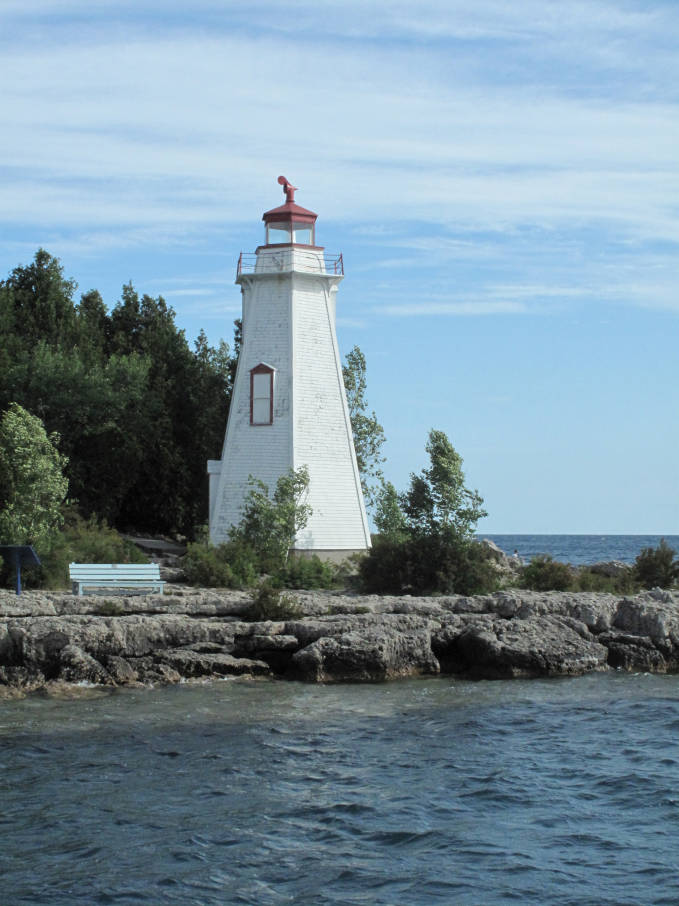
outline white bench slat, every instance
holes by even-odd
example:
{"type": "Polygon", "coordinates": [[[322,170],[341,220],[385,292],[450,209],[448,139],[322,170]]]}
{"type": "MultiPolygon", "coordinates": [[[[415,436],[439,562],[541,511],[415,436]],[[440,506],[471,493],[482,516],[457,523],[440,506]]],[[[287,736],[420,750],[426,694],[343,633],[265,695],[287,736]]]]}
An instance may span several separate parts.
{"type": "Polygon", "coordinates": [[[160,570],[158,564],[86,564],[70,563],[69,568],[69,573],[72,583],[74,594],[82,595],[84,587],[129,588],[149,588],[153,590],[158,589],[162,595],[165,583],[160,580],[160,570]]]}

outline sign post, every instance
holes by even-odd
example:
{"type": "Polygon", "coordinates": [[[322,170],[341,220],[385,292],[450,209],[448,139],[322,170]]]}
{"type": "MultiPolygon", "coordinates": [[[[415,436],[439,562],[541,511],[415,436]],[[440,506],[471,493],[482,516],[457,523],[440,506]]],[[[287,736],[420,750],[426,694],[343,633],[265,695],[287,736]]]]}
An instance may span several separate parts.
{"type": "Polygon", "coordinates": [[[16,573],[16,594],[21,595],[21,566],[37,566],[41,565],[38,557],[32,546],[28,545],[0,545],[0,556],[14,566],[16,573]]]}

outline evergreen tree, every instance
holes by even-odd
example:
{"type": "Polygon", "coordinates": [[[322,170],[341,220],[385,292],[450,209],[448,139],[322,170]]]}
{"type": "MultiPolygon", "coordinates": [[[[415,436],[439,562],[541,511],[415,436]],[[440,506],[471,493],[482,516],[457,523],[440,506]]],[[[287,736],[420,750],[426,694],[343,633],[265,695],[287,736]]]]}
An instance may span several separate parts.
{"type": "Polygon", "coordinates": [[[73,342],[75,338],[75,316],[73,297],[76,287],[76,282],[64,278],[60,262],[43,249],[39,249],[30,265],[16,267],[5,281],[0,282],[0,287],[5,298],[4,304],[10,311],[14,336],[19,336],[25,349],[40,341],[53,345],[73,342]]]}
{"type": "Polygon", "coordinates": [[[0,411],[16,401],[43,421],[48,432],[59,432],[68,462],[71,495],[85,516],[96,514],[120,528],[156,532],[189,532],[207,519],[207,491],[206,460],[219,456],[228,410],[235,366],[226,343],[213,350],[203,332],[191,350],[183,331],[177,329],[174,312],[161,297],[139,296],[131,284],[124,285],[121,299],[110,314],[96,289],[83,294],[77,307],[73,301],[75,282],[65,279],[59,261],[40,249],[31,265],[18,267],[0,285],[0,411]]]}

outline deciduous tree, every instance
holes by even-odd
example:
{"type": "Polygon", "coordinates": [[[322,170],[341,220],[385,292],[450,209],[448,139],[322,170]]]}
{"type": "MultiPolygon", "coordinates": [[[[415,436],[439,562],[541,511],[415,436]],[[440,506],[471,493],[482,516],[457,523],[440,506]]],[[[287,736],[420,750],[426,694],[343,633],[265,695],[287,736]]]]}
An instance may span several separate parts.
{"type": "Polygon", "coordinates": [[[385,440],[384,431],[374,411],[369,413],[366,397],[367,382],[366,377],[366,362],[364,354],[357,345],[346,356],[346,363],[343,367],[343,377],[352,429],[354,445],[364,498],[368,507],[374,506],[383,478],[381,465],[386,460],[381,451],[385,440]]]}
{"type": "Polygon", "coordinates": [[[411,531],[418,533],[430,533],[445,530],[461,541],[472,539],[478,519],[488,515],[482,506],[483,499],[476,490],[469,490],[465,484],[465,477],[462,468],[463,461],[443,431],[431,429],[425,451],[429,454],[430,466],[419,474],[411,474],[410,488],[401,496],[401,505],[411,531]]]}
{"type": "Polygon", "coordinates": [[[256,552],[260,567],[266,570],[277,570],[284,564],[298,532],[305,527],[313,510],[306,500],[309,482],[309,473],[305,466],[295,470],[290,470],[279,478],[272,496],[266,483],[251,476],[249,482],[250,488],[244,502],[242,522],[230,534],[232,540],[241,539],[256,552]]]}
{"type": "Polygon", "coordinates": [[[3,415],[0,421],[0,539],[9,544],[33,544],[40,551],[48,549],[62,521],[61,507],[68,489],[68,482],[63,473],[67,460],[58,451],[58,435],[52,434],[48,436],[41,421],[14,402],[3,415]]]}

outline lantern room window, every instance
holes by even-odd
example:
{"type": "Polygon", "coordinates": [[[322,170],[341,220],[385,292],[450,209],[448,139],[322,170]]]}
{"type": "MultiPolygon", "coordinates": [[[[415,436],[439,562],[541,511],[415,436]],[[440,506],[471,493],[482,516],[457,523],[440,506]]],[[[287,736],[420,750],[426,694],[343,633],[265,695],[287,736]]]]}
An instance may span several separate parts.
{"type": "Polygon", "coordinates": [[[266,231],[267,235],[266,237],[268,245],[275,244],[289,244],[291,241],[291,236],[290,223],[280,222],[278,223],[268,223],[266,231]]]}
{"type": "Polygon", "coordinates": [[[311,223],[291,221],[293,222],[275,222],[267,223],[266,230],[266,245],[295,244],[314,245],[314,225],[311,223]]]}
{"type": "Polygon", "coordinates": [[[293,243],[299,244],[310,245],[314,245],[313,225],[306,223],[293,222],[292,226],[293,230],[293,243]]]}
{"type": "Polygon", "coordinates": [[[250,370],[250,424],[255,425],[271,425],[273,421],[273,405],[274,369],[262,362],[250,370]]]}

